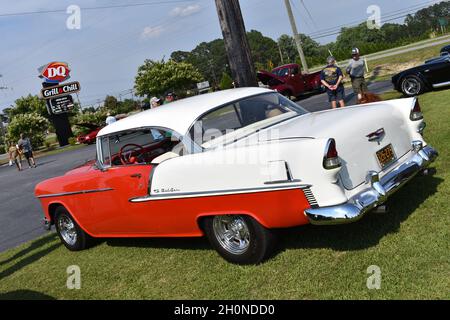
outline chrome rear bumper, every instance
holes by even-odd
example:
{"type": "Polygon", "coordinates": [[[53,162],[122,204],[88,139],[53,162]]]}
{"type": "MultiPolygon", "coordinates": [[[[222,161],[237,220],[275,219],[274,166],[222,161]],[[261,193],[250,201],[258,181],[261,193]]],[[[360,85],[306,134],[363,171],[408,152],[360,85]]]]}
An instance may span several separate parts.
{"type": "Polygon", "coordinates": [[[428,146],[422,148],[421,142],[413,142],[413,155],[406,161],[384,176],[380,180],[377,173],[373,171],[369,172],[367,177],[367,181],[372,186],[354,196],[346,203],[334,206],[310,209],[305,210],[305,214],[309,219],[311,224],[320,225],[328,225],[350,223],[358,220],[367,212],[385,202],[389,196],[394,193],[419,172],[428,166],[438,155],[437,151],[428,146]]]}

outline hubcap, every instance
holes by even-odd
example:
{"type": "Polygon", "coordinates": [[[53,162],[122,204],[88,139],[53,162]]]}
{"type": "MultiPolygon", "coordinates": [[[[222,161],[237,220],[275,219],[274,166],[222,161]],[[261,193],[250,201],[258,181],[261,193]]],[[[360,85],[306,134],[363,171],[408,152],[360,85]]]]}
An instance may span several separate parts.
{"type": "Polygon", "coordinates": [[[245,221],[241,216],[231,215],[226,215],[224,216],[218,216],[214,217],[213,224],[213,230],[217,240],[224,249],[233,254],[242,254],[246,252],[249,247],[250,243],[250,235],[248,227],[245,221]]]}
{"type": "Polygon", "coordinates": [[[404,91],[405,92],[409,95],[417,95],[420,90],[420,83],[415,79],[405,79],[403,83],[403,87],[404,91]]]}
{"type": "Polygon", "coordinates": [[[59,231],[61,235],[61,236],[67,244],[72,245],[76,243],[77,239],[77,235],[74,222],[67,216],[63,215],[59,218],[58,223],[59,231]]]}

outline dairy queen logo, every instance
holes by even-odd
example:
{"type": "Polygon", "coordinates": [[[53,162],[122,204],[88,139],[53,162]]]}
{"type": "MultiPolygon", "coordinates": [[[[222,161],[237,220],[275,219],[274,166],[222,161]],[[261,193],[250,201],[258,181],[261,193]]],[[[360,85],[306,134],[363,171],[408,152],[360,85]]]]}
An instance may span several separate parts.
{"type": "Polygon", "coordinates": [[[70,69],[67,63],[63,62],[52,62],[48,64],[43,66],[38,69],[40,74],[39,76],[40,78],[44,78],[46,82],[51,83],[59,83],[64,81],[70,78],[70,69]]]}

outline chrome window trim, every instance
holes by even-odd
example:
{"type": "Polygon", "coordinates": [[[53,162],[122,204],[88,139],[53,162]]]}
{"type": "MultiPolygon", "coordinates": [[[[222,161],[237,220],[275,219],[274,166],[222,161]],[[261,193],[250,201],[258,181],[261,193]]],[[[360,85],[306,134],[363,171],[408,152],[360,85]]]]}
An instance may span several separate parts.
{"type": "MultiPolygon", "coordinates": [[[[196,123],[205,116],[222,108],[230,105],[234,105],[239,102],[247,99],[256,97],[266,95],[278,94],[281,98],[285,98],[282,95],[275,91],[271,92],[267,92],[250,95],[246,97],[237,99],[215,107],[210,109],[206,111],[196,118],[193,122],[189,127],[185,135],[190,138],[190,132],[196,123]]],[[[261,128],[236,140],[241,140],[246,138],[251,135],[279,124],[286,121],[291,120],[300,116],[311,113],[307,110],[299,105],[292,105],[292,108],[297,108],[298,115],[294,116],[290,118],[281,120],[277,122],[261,128]],[[299,113],[303,111],[305,113],[299,113]]],[[[208,151],[214,149],[214,148],[207,149],[200,146],[202,152],[208,151]]],[[[234,141],[223,144],[222,146],[227,145],[234,143],[236,141],[234,141]]],[[[195,140],[193,143],[195,144],[195,140]]]]}

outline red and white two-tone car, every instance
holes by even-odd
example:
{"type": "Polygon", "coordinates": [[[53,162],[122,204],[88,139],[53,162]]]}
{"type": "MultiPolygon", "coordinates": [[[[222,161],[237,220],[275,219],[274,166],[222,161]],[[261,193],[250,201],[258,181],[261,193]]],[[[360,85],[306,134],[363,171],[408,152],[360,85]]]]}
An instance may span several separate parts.
{"type": "Polygon", "coordinates": [[[431,163],[438,153],[424,141],[421,133],[425,126],[418,101],[414,98],[388,101],[314,113],[310,113],[274,91],[260,88],[240,88],[188,98],[134,115],[107,126],[97,134],[97,162],[74,169],[63,176],[40,182],[34,189],[45,213],[45,224],[49,227],[54,224],[62,242],[70,250],[83,250],[92,238],[121,237],[196,237],[206,235],[215,249],[227,260],[236,263],[259,263],[268,254],[273,243],[273,229],[285,228],[307,224],[338,224],[356,221],[367,212],[383,203],[389,196],[431,163]]]}

